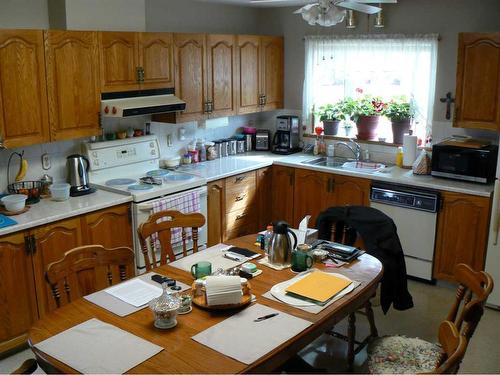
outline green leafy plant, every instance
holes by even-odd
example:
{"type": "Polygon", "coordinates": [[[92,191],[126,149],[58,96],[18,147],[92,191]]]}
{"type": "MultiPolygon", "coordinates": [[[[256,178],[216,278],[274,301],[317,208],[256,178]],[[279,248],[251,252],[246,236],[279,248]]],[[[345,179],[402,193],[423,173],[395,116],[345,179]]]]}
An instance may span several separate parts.
{"type": "Polygon", "coordinates": [[[412,118],[414,115],[414,111],[410,102],[403,96],[401,97],[396,97],[392,99],[387,104],[383,111],[383,115],[389,118],[393,122],[398,122],[412,118]]]}
{"type": "Polygon", "coordinates": [[[379,116],[383,114],[384,109],[386,105],[380,97],[376,97],[367,95],[361,98],[360,98],[355,101],[353,115],[355,122],[361,116],[379,116]]]}
{"type": "Polygon", "coordinates": [[[316,113],[320,121],[337,121],[346,120],[350,118],[354,110],[355,106],[355,101],[350,98],[346,98],[341,100],[334,104],[327,104],[320,107],[316,113]]]}

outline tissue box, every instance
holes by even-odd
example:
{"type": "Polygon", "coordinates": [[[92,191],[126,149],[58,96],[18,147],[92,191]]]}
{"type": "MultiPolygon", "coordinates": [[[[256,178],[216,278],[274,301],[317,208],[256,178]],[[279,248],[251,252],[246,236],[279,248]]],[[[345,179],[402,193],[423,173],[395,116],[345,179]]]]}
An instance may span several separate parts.
{"type": "MultiPolygon", "coordinates": [[[[318,229],[308,228],[305,234],[304,231],[292,228],[291,230],[295,233],[298,239],[298,244],[302,243],[311,244],[315,242],[318,238],[318,229]],[[300,238],[305,238],[305,241],[301,242],[300,238]]],[[[293,243],[293,239],[291,238],[292,243],[293,243]]]]}

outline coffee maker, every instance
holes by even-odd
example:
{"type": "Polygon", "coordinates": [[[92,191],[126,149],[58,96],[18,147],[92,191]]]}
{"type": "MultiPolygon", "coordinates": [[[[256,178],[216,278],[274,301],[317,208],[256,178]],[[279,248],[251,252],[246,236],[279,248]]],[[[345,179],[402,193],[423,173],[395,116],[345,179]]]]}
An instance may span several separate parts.
{"type": "Polygon", "coordinates": [[[299,147],[299,116],[291,116],[285,115],[283,116],[277,116],[276,123],[276,132],[273,138],[273,147],[272,152],[276,154],[281,154],[286,155],[302,151],[299,147]]]}

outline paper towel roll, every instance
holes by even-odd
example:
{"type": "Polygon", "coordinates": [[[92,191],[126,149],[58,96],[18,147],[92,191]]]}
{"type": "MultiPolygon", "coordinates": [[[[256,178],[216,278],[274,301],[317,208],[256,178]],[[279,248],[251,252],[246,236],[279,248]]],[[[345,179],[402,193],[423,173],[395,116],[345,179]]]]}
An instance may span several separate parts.
{"type": "Polygon", "coordinates": [[[407,168],[411,168],[416,158],[417,154],[417,136],[405,134],[404,136],[403,143],[403,167],[407,168]]]}

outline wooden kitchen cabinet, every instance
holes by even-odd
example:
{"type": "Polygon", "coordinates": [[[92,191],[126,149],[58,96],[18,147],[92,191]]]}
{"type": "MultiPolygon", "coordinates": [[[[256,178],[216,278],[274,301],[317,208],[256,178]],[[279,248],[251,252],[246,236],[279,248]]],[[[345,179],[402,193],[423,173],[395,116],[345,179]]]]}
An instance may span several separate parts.
{"type": "Polygon", "coordinates": [[[242,114],[256,112],[264,110],[273,110],[283,107],[283,76],[284,72],[283,41],[283,37],[245,35],[238,35],[238,53],[237,57],[238,63],[239,90],[238,99],[238,113],[242,114]]]}
{"type": "Polygon", "coordinates": [[[82,223],[84,243],[89,245],[94,244],[99,244],[107,248],[114,248],[124,246],[133,248],[131,217],[130,205],[126,204],[116,206],[88,214],[82,217],[82,223]]]}
{"type": "Polygon", "coordinates": [[[48,110],[46,86],[44,47],[42,30],[0,30],[0,146],[12,148],[47,142],[49,138],[48,125],[48,110]]]}
{"type": "Polygon", "coordinates": [[[55,141],[97,135],[100,131],[99,117],[100,107],[100,76],[98,64],[98,32],[66,31],[47,30],[45,34],[45,56],[47,80],[47,86],[51,140],[55,141]]]}
{"type": "Polygon", "coordinates": [[[257,170],[257,191],[256,193],[258,204],[259,213],[258,218],[258,231],[266,229],[267,225],[272,224],[272,171],[273,167],[272,166],[263,168],[257,170]]]}
{"type": "Polygon", "coordinates": [[[28,251],[27,240],[24,232],[18,232],[0,238],[0,266],[2,270],[0,273],[0,305],[0,354],[20,345],[26,341],[27,337],[26,333],[33,323],[38,317],[38,310],[36,301],[35,286],[31,256],[28,251]]]}
{"type": "Polygon", "coordinates": [[[455,265],[461,263],[466,263],[476,270],[484,270],[490,211],[490,198],[450,192],[441,192],[442,198],[442,207],[438,214],[438,219],[434,260],[433,273],[434,278],[443,280],[454,281],[453,273],[455,265]]]}
{"type": "Polygon", "coordinates": [[[360,178],[340,175],[332,175],[330,198],[327,203],[328,207],[335,206],[354,205],[369,206],[370,184],[370,180],[364,178],[360,178]]]}
{"type": "Polygon", "coordinates": [[[328,202],[334,200],[329,197],[331,188],[332,174],[303,169],[296,169],[295,174],[294,194],[293,203],[294,219],[292,223],[293,227],[297,228],[304,216],[311,215],[310,221],[310,225],[314,226],[318,215],[327,208],[328,202]]]}
{"type": "Polygon", "coordinates": [[[483,129],[500,131],[500,32],[494,33],[460,33],[457,62],[455,113],[453,125],[457,127],[483,129]]]}
{"type": "Polygon", "coordinates": [[[174,73],[173,50],[173,33],[149,33],[138,33],[139,49],[139,65],[144,71],[144,78],[141,82],[141,89],[168,88],[174,87],[174,73]]]}
{"type": "Polygon", "coordinates": [[[207,197],[207,221],[208,233],[207,246],[212,246],[222,242],[223,240],[223,236],[225,217],[225,179],[214,181],[207,184],[208,196],[207,197]]]}
{"type": "Polygon", "coordinates": [[[294,190],[295,168],[275,165],[272,168],[272,188],[271,192],[272,202],[272,221],[283,220],[290,224],[293,223],[294,215],[294,190]]]}

